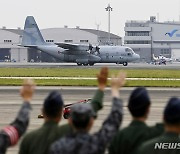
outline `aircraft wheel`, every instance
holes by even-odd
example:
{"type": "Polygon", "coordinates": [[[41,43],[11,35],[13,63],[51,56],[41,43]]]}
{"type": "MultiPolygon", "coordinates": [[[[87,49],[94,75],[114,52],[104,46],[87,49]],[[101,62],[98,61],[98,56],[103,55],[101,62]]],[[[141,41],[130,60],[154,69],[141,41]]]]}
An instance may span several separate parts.
{"type": "Polygon", "coordinates": [[[87,63],[83,63],[84,66],[87,66],[89,64],[87,63]]]}
{"type": "Polygon", "coordinates": [[[123,66],[127,66],[129,64],[127,62],[123,62],[123,66]]]}
{"type": "Polygon", "coordinates": [[[83,64],[81,63],[77,63],[78,66],[81,66],[83,64]]]}
{"type": "Polygon", "coordinates": [[[68,119],[70,115],[71,114],[65,114],[63,115],[64,119],[68,119]]]}
{"type": "Polygon", "coordinates": [[[93,63],[89,63],[90,66],[93,66],[95,64],[93,63]]]}

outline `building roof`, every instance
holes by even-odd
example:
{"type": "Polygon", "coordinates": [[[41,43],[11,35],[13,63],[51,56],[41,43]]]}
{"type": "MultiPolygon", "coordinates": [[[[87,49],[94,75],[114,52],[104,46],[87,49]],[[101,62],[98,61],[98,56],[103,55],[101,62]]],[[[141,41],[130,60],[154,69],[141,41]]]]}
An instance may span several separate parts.
{"type": "MultiPolygon", "coordinates": [[[[80,30],[88,32],[103,38],[107,38],[108,36],[108,32],[103,31],[99,30],[91,29],[78,29],[80,30]]],[[[7,31],[14,33],[18,35],[23,35],[23,30],[21,29],[1,29],[7,31]]],[[[121,39],[121,37],[117,35],[110,33],[110,37],[116,39],[121,39]]],[[[59,28],[62,29],[70,29],[68,28],[59,28]]],[[[48,28],[46,29],[50,29],[52,28],[48,28]]],[[[75,29],[77,28],[72,28],[75,29]]]]}
{"type": "MultiPolygon", "coordinates": [[[[109,33],[104,31],[92,29],[81,29],[79,30],[83,30],[94,34],[99,36],[100,37],[107,38],[109,33]]],[[[121,37],[117,35],[110,33],[110,37],[116,39],[121,39],[121,37]]]]}
{"type": "Polygon", "coordinates": [[[23,35],[23,30],[19,29],[1,29],[4,30],[20,35],[23,35]]]}

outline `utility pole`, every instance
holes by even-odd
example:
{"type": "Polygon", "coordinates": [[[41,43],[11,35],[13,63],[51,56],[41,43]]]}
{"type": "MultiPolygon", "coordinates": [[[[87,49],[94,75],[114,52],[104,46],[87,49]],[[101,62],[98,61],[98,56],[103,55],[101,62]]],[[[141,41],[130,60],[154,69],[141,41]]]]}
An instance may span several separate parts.
{"type": "Polygon", "coordinates": [[[109,44],[111,40],[110,39],[110,12],[113,10],[111,6],[110,5],[109,3],[106,9],[105,7],[106,11],[108,11],[108,31],[109,35],[108,38],[109,44]]]}
{"type": "Polygon", "coordinates": [[[98,43],[100,43],[99,40],[100,42],[99,37],[99,28],[101,24],[102,23],[95,23],[97,27],[98,35],[98,43]]]}

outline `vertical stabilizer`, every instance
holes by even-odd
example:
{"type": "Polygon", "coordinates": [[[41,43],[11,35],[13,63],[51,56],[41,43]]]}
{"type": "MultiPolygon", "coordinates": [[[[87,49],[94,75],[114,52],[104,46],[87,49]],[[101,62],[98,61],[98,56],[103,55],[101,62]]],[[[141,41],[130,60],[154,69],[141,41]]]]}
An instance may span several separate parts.
{"type": "Polygon", "coordinates": [[[39,29],[33,16],[27,16],[25,23],[23,35],[22,42],[22,46],[33,46],[46,44],[39,29]]]}

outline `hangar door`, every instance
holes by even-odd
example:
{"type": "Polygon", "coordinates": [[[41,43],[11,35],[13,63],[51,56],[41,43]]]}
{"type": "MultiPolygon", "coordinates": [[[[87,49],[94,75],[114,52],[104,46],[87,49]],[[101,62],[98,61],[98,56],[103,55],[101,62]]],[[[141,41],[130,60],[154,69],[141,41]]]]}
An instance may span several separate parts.
{"type": "Polygon", "coordinates": [[[172,54],[171,54],[173,59],[175,59],[180,60],[180,49],[172,49],[172,54]]]}

